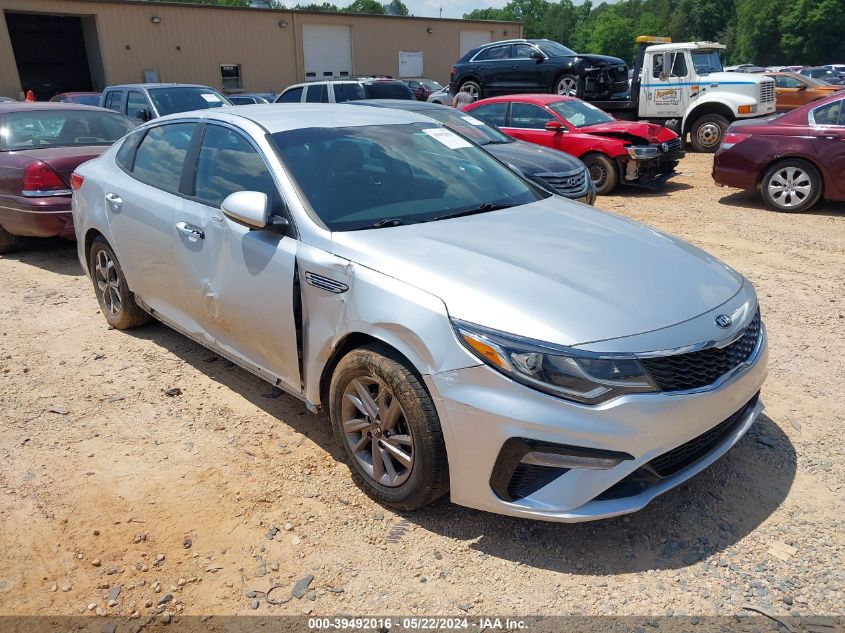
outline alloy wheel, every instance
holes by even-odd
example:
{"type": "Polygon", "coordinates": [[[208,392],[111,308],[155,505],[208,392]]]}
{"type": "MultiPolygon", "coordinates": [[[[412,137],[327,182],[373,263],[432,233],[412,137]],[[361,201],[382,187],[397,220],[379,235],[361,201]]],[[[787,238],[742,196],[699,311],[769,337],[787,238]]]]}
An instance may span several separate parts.
{"type": "Polygon", "coordinates": [[[468,82],[462,86],[461,90],[468,93],[472,97],[474,101],[480,99],[480,91],[478,87],[474,83],[468,82]]]}
{"type": "Polygon", "coordinates": [[[115,264],[109,254],[105,250],[101,250],[96,254],[95,280],[101,296],[103,304],[107,311],[116,316],[119,314],[122,308],[122,295],[120,286],[120,282],[115,264]]]}
{"type": "Polygon", "coordinates": [[[577,83],[576,79],[569,77],[565,77],[558,82],[557,89],[557,94],[565,96],[575,97],[577,94],[577,83]]]}
{"type": "Polygon", "coordinates": [[[387,386],[374,378],[360,377],[351,381],[344,390],[341,411],[343,431],[350,449],[362,470],[377,483],[389,487],[397,487],[406,481],[410,475],[414,464],[414,443],[405,413],[398,400],[387,386]]]}
{"type": "Polygon", "coordinates": [[[793,166],[787,166],[774,173],[768,181],[767,190],[770,197],[778,206],[789,209],[803,204],[812,193],[812,184],[809,174],[800,168],[793,166]]]}

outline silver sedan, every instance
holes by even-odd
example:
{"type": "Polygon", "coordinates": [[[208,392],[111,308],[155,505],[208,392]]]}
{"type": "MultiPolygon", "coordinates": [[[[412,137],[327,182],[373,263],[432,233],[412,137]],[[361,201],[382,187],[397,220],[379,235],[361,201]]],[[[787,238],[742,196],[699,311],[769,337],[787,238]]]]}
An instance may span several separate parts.
{"type": "Polygon", "coordinates": [[[80,260],[90,276],[105,319],[116,329],[129,329],[154,317],[305,402],[312,412],[326,411],[349,465],[366,492],[388,507],[405,510],[421,508],[449,492],[453,502],[493,512],[554,521],[582,521],[633,512],[716,461],[744,435],[763,408],[758,395],[766,375],[766,336],[753,286],[737,272],[703,252],[652,228],[552,195],[530,184],[484,151],[430,119],[397,110],[313,104],[283,104],[183,113],[145,124],[73,174],[73,210],[80,260]]]}

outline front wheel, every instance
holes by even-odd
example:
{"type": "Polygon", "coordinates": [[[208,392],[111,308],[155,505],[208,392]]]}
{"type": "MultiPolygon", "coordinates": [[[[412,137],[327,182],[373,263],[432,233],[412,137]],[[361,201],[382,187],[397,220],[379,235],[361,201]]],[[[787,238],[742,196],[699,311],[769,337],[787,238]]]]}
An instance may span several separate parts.
{"type": "Polygon", "coordinates": [[[556,83],[555,89],[555,93],[559,95],[572,97],[583,98],[583,81],[577,75],[565,74],[559,77],[556,83]]]}
{"type": "Polygon", "coordinates": [[[129,290],[128,285],[119,263],[112,249],[102,237],[97,237],[93,242],[89,255],[89,269],[91,273],[96,295],[102,312],[107,321],[113,328],[121,330],[133,328],[145,324],[149,319],[149,315],[140,308],[135,300],[134,294],[129,290]]]}
{"type": "Polygon", "coordinates": [[[460,86],[459,91],[467,92],[473,99],[474,102],[482,98],[482,89],[479,83],[475,81],[464,81],[460,86]]]}
{"type": "Polygon", "coordinates": [[[445,445],[437,413],[428,392],[403,358],[388,348],[376,345],[354,350],[341,360],[333,373],[329,394],[330,417],[335,436],[363,490],[377,501],[396,510],[416,510],[431,503],[448,491],[448,466],[445,445]]]}
{"type": "Polygon", "coordinates": [[[617,166],[611,158],[603,154],[591,154],[581,158],[587,168],[596,190],[596,195],[607,195],[615,189],[619,181],[619,174],[617,166]]]}
{"type": "Polygon", "coordinates": [[[699,117],[693,124],[691,130],[691,142],[694,149],[699,152],[710,153],[714,153],[718,148],[729,125],[728,119],[721,115],[715,114],[710,114],[699,117]]]}
{"type": "Polygon", "coordinates": [[[782,212],[801,212],[807,210],[817,202],[822,194],[822,180],[817,169],[806,161],[794,159],[787,159],[779,162],[772,166],[765,174],[762,180],[761,192],[765,202],[769,207],[782,212]]]}

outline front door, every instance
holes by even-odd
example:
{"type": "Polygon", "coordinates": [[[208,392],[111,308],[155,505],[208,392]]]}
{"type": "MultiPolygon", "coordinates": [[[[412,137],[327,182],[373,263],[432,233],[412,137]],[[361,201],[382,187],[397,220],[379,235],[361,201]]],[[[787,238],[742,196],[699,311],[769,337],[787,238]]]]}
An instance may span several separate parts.
{"type": "Polygon", "coordinates": [[[508,91],[508,80],[509,74],[512,70],[513,61],[511,57],[511,44],[493,46],[481,52],[477,55],[473,64],[473,70],[481,77],[483,93],[487,95],[508,91]]]}
{"type": "Polygon", "coordinates": [[[515,92],[546,92],[545,74],[542,67],[544,60],[531,56],[541,52],[537,48],[529,44],[513,44],[513,54],[512,67],[508,83],[515,92]]]}
{"type": "Polygon", "coordinates": [[[267,194],[274,213],[283,214],[281,197],[264,159],[255,145],[240,131],[224,125],[209,124],[205,127],[196,162],[195,178],[189,198],[177,212],[174,249],[183,299],[196,323],[198,334],[224,351],[282,380],[292,391],[301,391],[294,314],[294,281],[297,240],[274,229],[251,229],[226,217],[221,210],[222,201],[234,191],[259,191],[267,194]]]}
{"type": "Polygon", "coordinates": [[[788,75],[774,75],[776,96],[776,111],[788,111],[805,104],[805,93],[809,87],[806,83],[788,75]]]}
{"type": "Polygon", "coordinates": [[[643,71],[641,82],[640,94],[641,114],[646,117],[667,118],[679,117],[683,115],[690,100],[700,89],[697,83],[690,81],[690,75],[684,51],[675,51],[670,54],[671,66],[664,74],[662,54],[657,53],[649,54],[646,58],[649,62],[643,71]]]}

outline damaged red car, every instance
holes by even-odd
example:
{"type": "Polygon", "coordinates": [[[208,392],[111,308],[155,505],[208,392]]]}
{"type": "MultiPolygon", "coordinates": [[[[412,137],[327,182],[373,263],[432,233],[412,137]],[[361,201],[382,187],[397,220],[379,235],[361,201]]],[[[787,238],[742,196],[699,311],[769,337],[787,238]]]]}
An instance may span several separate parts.
{"type": "Polygon", "coordinates": [[[130,118],[105,109],[74,104],[13,102],[0,104],[0,253],[10,252],[21,245],[26,237],[62,237],[75,240],[71,212],[72,172],[80,164],[98,156],[109,146],[136,126],[130,118]]]}
{"type": "Polygon", "coordinates": [[[656,188],[673,176],[678,162],[684,156],[679,136],[669,129],[658,124],[618,120],[591,104],[575,98],[557,95],[530,94],[526,95],[509,95],[481,100],[465,106],[463,110],[484,121],[500,128],[507,134],[521,140],[535,143],[568,153],[579,158],[587,165],[599,195],[606,195],[622,184],[656,188]]]}

